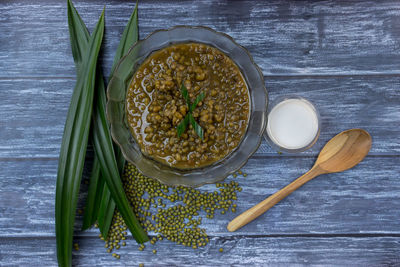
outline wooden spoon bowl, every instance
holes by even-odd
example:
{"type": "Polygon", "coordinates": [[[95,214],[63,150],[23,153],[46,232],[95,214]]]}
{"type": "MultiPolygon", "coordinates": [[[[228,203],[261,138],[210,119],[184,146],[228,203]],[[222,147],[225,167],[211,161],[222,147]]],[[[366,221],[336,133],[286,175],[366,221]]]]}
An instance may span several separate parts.
{"type": "Polygon", "coordinates": [[[372,139],[368,132],[362,129],[352,129],[340,133],[331,139],[322,149],[313,167],[306,173],[285,187],[261,202],[239,215],[228,224],[227,229],[230,231],[234,231],[250,222],[265,212],[284,198],[307,182],[319,175],[329,173],[341,172],[353,167],[362,161],[368,153],[372,144],[372,139]]]}
{"type": "Polygon", "coordinates": [[[352,129],[340,133],[330,140],[323,148],[320,153],[314,166],[317,166],[327,173],[341,172],[351,168],[361,162],[368,153],[372,144],[372,139],[369,133],[362,129],[352,129]]]}

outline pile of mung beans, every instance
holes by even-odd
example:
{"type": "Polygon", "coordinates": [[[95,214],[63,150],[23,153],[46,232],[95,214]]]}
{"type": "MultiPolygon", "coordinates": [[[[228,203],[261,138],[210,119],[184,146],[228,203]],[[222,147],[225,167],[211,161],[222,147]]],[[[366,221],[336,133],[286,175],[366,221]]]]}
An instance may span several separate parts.
{"type": "MultiPolygon", "coordinates": [[[[207,219],[212,219],[217,211],[222,215],[229,211],[236,212],[237,205],[233,202],[237,199],[237,193],[242,190],[236,181],[215,184],[216,190],[209,192],[202,190],[180,186],[174,187],[164,185],[154,179],[149,178],[141,174],[134,165],[128,163],[125,168],[122,178],[126,194],[133,207],[134,211],[145,231],[151,234],[150,244],[154,245],[157,241],[165,239],[195,249],[206,246],[209,241],[205,229],[200,228],[204,213],[207,219]]],[[[106,240],[100,234],[99,237],[105,241],[105,247],[115,258],[119,259],[120,255],[115,252],[122,246],[126,246],[127,228],[119,212],[116,209],[113,219],[109,234],[106,240]]],[[[236,174],[232,174],[235,179],[238,175],[248,176],[240,171],[236,174]]],[[[146,245],[142,244],[137,248],[141,251],[145,249],[146,245]]],[[[156,254],[156,248],[151,251],[156,254]]],[[[218,251],[222,252],[222,248],[218,251]]]]}

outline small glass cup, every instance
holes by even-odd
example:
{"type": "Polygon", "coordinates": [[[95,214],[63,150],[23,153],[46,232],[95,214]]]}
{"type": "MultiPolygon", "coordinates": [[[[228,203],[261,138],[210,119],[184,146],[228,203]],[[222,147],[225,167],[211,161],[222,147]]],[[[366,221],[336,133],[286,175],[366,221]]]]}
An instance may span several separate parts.
{"type": "Polygon", "coordinates": [[[264,133],[264,137],[270,146],[274,149],[279,152],[294,153],[299,153],[309,149],[315,144],[319,137],[321,125],[320,115],[314,104],[308,100],[302,97],[294,95],[289,95],[283,96],[277,98],[272,104],[269,109],[268,114],[268,120],[266,129],[264,133]],[[271,113],[274,109],[288,100],[299,100],[309,108],[314,113],[316,121],[317,127],[315,135],[311,141],[306,143],[304,146],[296,147],[290,147],[286,146],[279,141],[276,134],[274,135],[270,125],[271,120],[270,117],[271,113]]]}

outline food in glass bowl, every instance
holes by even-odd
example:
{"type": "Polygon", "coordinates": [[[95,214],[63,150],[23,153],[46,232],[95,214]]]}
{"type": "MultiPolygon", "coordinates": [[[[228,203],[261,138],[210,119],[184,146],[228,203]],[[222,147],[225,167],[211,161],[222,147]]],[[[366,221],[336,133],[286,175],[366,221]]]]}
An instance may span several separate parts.
{"type": "Polygon", "coordinates": [[[160,162],[176,168],[183,169],[203,167],[219,161],[224,158],[237,148],[246,132],[250,113],[250,103],[248,87],[237,65],[221,51],[209,45],[191,42],[171,45],[154,52],[142,63],[135,73],[131,81],[127,92],[126,105],[127,118],[130,129],[139,146],[143,153],[160,162]],[[188,99],[184,99],[187,91],[188,99]]]}
{"type": "MultiPolygon", "coordinates": [[[[140,172],[147,176],[169,185],[180,185],[197,187],[207,183],[214,183],[220,181],[243,166],[260,145],[267,120],[268,95],[261,70],[255,63],[248,51],[233,40],[230,36],[202,26],[176,26],[169,29],[155,31],[145,38],[136,42],[118,64],[113,73],[108,85],[107,96],[107,116],[110,122],[112,138],[120,149],[126,159],[137,167],[140,172]],[[172,45],[186,44],[195,43],[205,44],[217,49],[232,60],[239,69],[248,89],[249,105],[249,113],[243,135],[237,147],[223,158],[213,163],[200,167],[180,168],[164,163],[148,154],[139,146],[137,138],[134,134],[128,120],[127,98],[129,89],[137,71],[148,58],[154,53],[172,45]]],[[[201,124],[200,118],[195,118],[196,123],[201,124]]],[[[184,132],[190,131],[190,123],[184,132]]],[[[197,104],[195,110],[201,107],[197,104]]],[[[201,96],[201,91],[196,97],[201,96]]],[[[182,83],[176,89],[185,84],[182,83]]]]}

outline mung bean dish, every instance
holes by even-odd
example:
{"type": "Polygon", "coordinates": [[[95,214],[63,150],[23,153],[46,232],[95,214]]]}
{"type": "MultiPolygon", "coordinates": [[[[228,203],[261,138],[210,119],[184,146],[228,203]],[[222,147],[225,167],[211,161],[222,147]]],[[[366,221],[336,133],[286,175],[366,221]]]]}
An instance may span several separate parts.
{"type": "Polygon", "coordinates": [[[199,43],[182,43],[169,46],[152,53],[140,66],[134,75],[127,92],[126,109],[130,129],[143,154],[172,167],[183,169],[203,167],[221,160],[231,153],[239,144],[246,131],[250,113],[249,92],[245,81],[237,65],[221,51],[211,46],[199,43]],[[178,130],[189,115],[191,123],[186,123],[178,134],[178,130]],[[204,134],[200,135],[198,129],[193,127],[196,123],[204,134]],[[186,98],[182,88],[187,92],[188,98],[186,98]],[[197,103],[196,99],[201,101],[197,103]]]}

